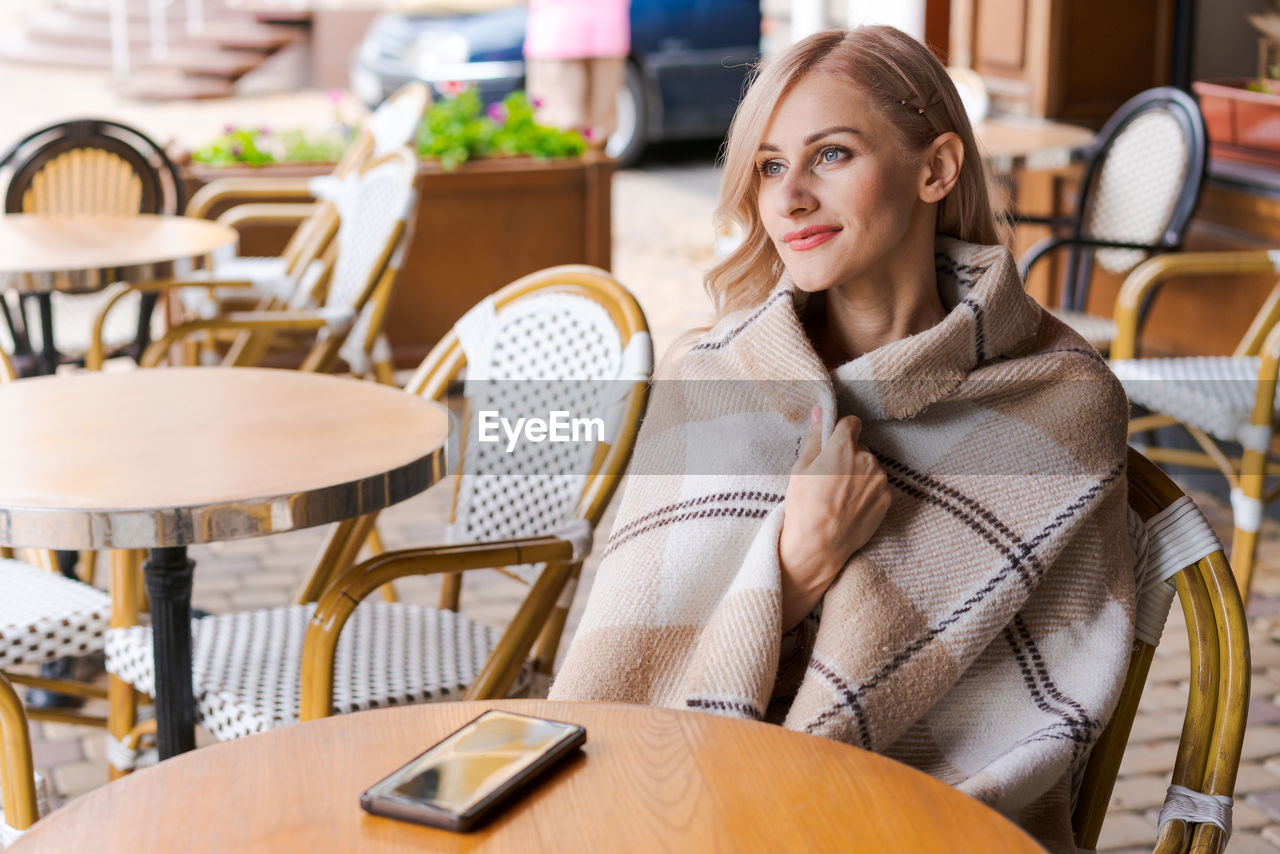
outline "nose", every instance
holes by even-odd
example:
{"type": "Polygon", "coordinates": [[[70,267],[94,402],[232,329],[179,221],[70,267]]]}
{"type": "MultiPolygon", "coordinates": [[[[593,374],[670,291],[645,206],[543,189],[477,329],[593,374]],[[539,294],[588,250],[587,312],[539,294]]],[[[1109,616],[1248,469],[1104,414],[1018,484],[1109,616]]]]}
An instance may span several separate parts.
{"type": "Polygon", "coordinates": [[[781,204],[788,217],[796,217],[811,213],[818,207],[818,202],[810,184],[811,175],[804,169],[790,169],[782,178],[781,204]]]}

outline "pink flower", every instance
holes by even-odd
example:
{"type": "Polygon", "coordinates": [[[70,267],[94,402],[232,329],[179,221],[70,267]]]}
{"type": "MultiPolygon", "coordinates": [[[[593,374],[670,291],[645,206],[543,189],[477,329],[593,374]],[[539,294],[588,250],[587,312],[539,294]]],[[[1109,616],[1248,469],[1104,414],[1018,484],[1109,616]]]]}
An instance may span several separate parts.
{"type": "Polygon", "coordinates": [[[464,81],[450,80],[439,83],[438,87],[444,96],[453,97],[459,95],[467,89],[469,85],[464,81]]]}
{"type": "Polygon", "coordinates": [[[584,138],[589,141],[593,139],[594,135],[592,128],[583,128],[581,132],[584,138]]]}
{"type": "Polygon", "coordinates": [[[235,133],[236,129],[235,125],[228,123],[224,125],[223,130],[224,134],[231,134],[235,133]]]}
{"type": "Polygon", "coordinates": [[[327,91],[326,96],[331,105],[336,107],[341,103],[345,96],[344,90],[337,88],[332,88],[327,91]]]}
{"type": "Polygon", "coordinates": [[[272,132],[270,126],[262,126],[259,130],[259,134],[263,137],[270,137],[272,132]]]}
{"type": "Polygon", "coordinates": [[[536,97],[532,101],[532,105],[535,109],[543,107],[544,102],[542,98],[536,97]]]}
{"type": "Polygon", "coordinates": [[[501,103],[494,103],[489,105],[486,112],[490,119],[499,124],[505,123],[508,117],[508,111],[505,105],[501,103]]]}

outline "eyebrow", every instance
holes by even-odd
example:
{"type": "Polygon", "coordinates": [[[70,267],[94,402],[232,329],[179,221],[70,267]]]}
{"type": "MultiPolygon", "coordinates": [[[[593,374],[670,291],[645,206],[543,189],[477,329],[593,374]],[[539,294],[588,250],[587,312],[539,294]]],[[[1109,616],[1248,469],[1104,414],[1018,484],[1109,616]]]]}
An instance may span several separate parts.
{"type": "MultiPolygon", "coordinates": [[[[804,146],[810,145],[824,137],[840,133],[847,133],[857,135],[862,135],[860,131],[854,128],[846,126],[834,126],[816,132],[805,137],[803,141],[804,146]]],[[[771,144],[762,142],[757,150],[774,151],[779,151],[778,147],[771,144]]]]}

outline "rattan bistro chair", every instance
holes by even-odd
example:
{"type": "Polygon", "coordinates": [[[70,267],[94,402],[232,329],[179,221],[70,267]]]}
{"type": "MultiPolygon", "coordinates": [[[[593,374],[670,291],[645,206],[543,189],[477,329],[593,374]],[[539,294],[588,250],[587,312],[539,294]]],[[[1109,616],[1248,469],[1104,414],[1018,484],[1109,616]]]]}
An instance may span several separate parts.
{"type": "MultiPolygon", "coordinates": [[[[89,118],[57,123],[30,133],[0,157],[0,174],[8,174],[3,209],[8,213],[33,213],[51,215],[116,215],[181,213],[185,202],[182,182],[177,168],[158,144],[136,128],[104,119],[89,118]]],[[[31,331],[39,332],[42,350],[38,370],[51,373],[62,360],[78,361],[85,352],[89,327],[102,299],[98,294],[39,293],[22,295],[13,306],[0,293],[0,313],[4,313],[24,375],[37,369],[31,343],[31,331]],[[25,302],[37,301],[40,314],[39,330],[30,329],[25,302]]],[[[128,312],[122,312],[104,335],[112,352],[128,350],[136,357],[148,343],[154,296],[145,293],[134,298],[128,312]]]]}
{"type": "MultiPolygon", "coordinates": [[[[12,551],[0,548],[0,732],[3,736],[3,747],[0,751],[0,849],[13,842],[48,810],[43,791],[34,774],[28,719],[106,726],[106,719],[63,709],[31,709],[28,715],[12,683],[17,683],[84,697],[106,698],[107,693],[99,686],[73,680],[39,678],[27,672],[14,672],[13,668],[27,669],[66,656],[102,650],[112,606],[111,597],[103,591],[52,571],[55,561],[49,553],[24,550],[24,557],[41,565],[14,559],[12,551]]],[[[0,350],[0,384],[13,378],[12,364],[0,350]]]]}
{"type": "Polygon", "coordinates": [[[1061,303],[1054,313],[1096,347],[1105,351],[1117,331],[1110,317],[1086,313],[1088,290],[1095,264],[1113,274],[1126,274],[1150,255],[1179,250],[1187,225],[1198,201],[1205,174],[1207,138],[1204,120],[1194,99],[1175,87],[1159,87],[1141,93],[1128,100],[1109,118],[1087,156],[1089,160],[1071,217],[1058,220],[1021,216],[1017,222],[1050,224],[1055,232],[1030,248],[1019,262],[1019,271],[1024,280],[1037,262],[1062,249],[1068,253],[1061,303]]]}
{"type": "Polygon", "coordinates": [[[338,215],[333,194],[342,181],[369,162],[412,143],[430,97],[425,85],[410,81],[395,92],[369,116],[331,174],[315,178],[260,177],[215,180],[195,193],[186,214],[203,218],[232,201],[236,204],[218,217],[218,221],[237,228],[264,224],[296,225],[295,231],[279,257],[232,257],[186,278],[193,287],[177,291],[186,318],[209,318],[244,308],[272,309],[281,307],[314,308],[324,299],[319,277],[320,261],[338,229],[338,215]]]}
{"type": "MultiPolygon", "coordinates": [[[[550,673],[581,565],[590,548],[592,534],[629,460],[638,421],[647,401],[652,350],[643,314],[633,297],[607,273],[589,266],[552,267],[510,284],[472,309],[427,357],[405,391],[443,402],[451,385],[465,373],[463,435],[474,436],[477,413],[493,405],[514,412],[562,410],[603,414],[604,432],[588,441],[530,445],[531,453],[510,458],[500,445],[451,440],[451,451],[461,445],[447,545],[389,552],[352,568],[355,555],[373,523],[371,515],[334,526],[311,575],[290,606],[193,620],[194,681],[198,720],[220,741],[310,718],[386,705],[464,698],[483,699],[507,695],[532,652],[534,672],[550,673]],[[460,574],[480,567],[497,568],[527,583],[531,588],[504,632],[459,612],[460,574]],[[356,603],[394,577],[445,574],[439,608],[379,601],[356,603]]],[[[108,669],[148,693],[155,686],[147,627],[111,631],[107,645],[108,669]]]]}
{"type": "Polygon", "coordinates": [[[1280,282],[1275,286],[1231,356],[1137,358],[1139,313],[1167,280],[1210,276],[1227,288],[1239,274],[1280,273],[1280,254],[1262,251],[1178,253],[1154,258],[1141,265],[1128,277],[1118,296],[1116,312],[1117,335],[1112,347],[1111,369],[1120,379],[1130,400],[1149,412],[1130,419],[1130,436],[1172,425],[1184,427],[1202,450],[1148,447],[1143,451],[1155,462],[1218,470],[1228,479],[1234,527],[1230,556],[1240,590],[1247,601],[1251,585],[1259,530],[1265,504],[1280,494],[1280,488],[1266,489],[1266,477],[1280,474],[1280,468],[1269,452],[1277,418],[1275,396],[1280,351],[1280,282]],[[1244,451],[1238,456],[1229,456],[1220,443],[1238,443],[1244,451]]]}
{"type": "Polygon", "coordinates": [[[1137,623],[1128,672],[1118,705],[1079,775],[1073,818],[1076,845],[1082,850],[1095,849],[1149,668],[1175,594],[1181,602],[1190,642],[1190,692],[1170,785],[1161,816],[1155,851],[1164,854],[1191,851],[1209,853],[1223,851],[1230,835],[1232,799],[1240,759],[1250,693],[1249,641],[1243,606],[1231,569],[1211,528],[1193,502],[1150,461],[1132,449],[1127,456],[1131,539],[1135,554],[1138,594],[1137,623]]]}
{"type": "MultiPolygon", "coordinates": [[[[397,278],[412,215],[417,158],[409,148],[402,148],[368,163],[332,189],[340,222],[336,237],[326,251],[320,277],[326,284],[325,301],[317,308],[283,308],[239,312],[188,321],[172,327],[143,354],[139,364],[149,368],[165,358],[173,346],[190,337],[212,333],[244,333],[264,337],[283,332],[311,333],[315,341],[301,366],[303,370],[329,371],[342,354],[349,362],[358,361],[362,354],[344,350],[350,337],[362,346],[372,346],[397,278]]],[[[100,368],[103,354],[99,336],[111,306],[96,321],[86,366],[100,368]]],[[[223,360],[227,365],[251,365],[262,350],[234,346],[223,360]]],[[[162,290],[185,287],[184,282],[157,282],[150,286],[162,290]]],[[[112,301],[128,293],[129,285],[113,286],[112,301]]]]}

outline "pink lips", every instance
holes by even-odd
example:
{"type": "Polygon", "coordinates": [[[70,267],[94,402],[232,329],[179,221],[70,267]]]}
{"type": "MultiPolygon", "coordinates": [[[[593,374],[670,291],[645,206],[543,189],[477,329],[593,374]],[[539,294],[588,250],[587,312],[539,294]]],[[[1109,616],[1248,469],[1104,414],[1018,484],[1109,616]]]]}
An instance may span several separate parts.
{"type": "Polygon", "coordinates": [[[794,251],[803,251],[819,246],[836,235],[841,229],[835,226],[823,225],[810,225],[798,230],[784,234],[782,240],[794,251]]]}

